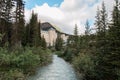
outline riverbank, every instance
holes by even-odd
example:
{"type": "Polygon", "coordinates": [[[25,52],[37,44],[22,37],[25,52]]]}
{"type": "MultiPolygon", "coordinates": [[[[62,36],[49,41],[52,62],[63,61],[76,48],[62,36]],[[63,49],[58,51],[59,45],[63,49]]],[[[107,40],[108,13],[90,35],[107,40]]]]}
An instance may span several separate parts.
{"type": "Polygon", "coordinates": [[[28,80],[79,80],[77,77],[77,76],[74,70],[70,64],[68,63],[63,59],[57,56],[58,55],[53,55],[53,59],[52,63],[46,66],[43,66],[41,69],[41,67],[37,70],[37,74],[30,77],[29,78],[28,80]]]}
{"type": "MultiPolygon", "coordinates": [[[[74,68],[75,72],[76,73],[79,80],[83,80],[84,77],[84,74],[82,74],[80,71],[82,70],[78,69],[80,64],[78,64],[81,60],[80,60],[80,57],[78,56],[79,58],[78,59],[76,59],[76,57],[73,58],[72,56],[72,52],[70,51],[63,52],[63,51],[56,51],[55,54],[64,59],[66,61],[74,68]],[[79,59],[79,60],[78,59],[79,59]],[[78,61],[78,62],[77,62],[78,61]]],[[[84,58],[84,57],[83,58],[84,58]]]]}
{"type": "Polygon", "coordinates": [[[0,48],[0,80],[26,80],[26,76],[27,77],[31,75],[35,74],[36,70],[37,67],[40,66],[38,67],[51,63],[52,61],[52,55],[50,50],[46,49],[45,50],[39,47],[38,48],[34,47],[24,47],[26,48],[21,48],[15,49],[11,51],[5,48],[0,48]]]}

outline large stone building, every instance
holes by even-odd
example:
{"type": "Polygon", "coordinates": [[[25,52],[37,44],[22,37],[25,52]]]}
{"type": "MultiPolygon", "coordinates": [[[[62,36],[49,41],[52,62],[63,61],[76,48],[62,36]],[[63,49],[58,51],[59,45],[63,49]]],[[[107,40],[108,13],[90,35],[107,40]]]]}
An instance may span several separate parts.
{"type": "Polygon", "coordinates": [[[43,23],[42,22],[41,29],[41,36],[45,38],[47,45],[48,46],[54,46],[55,44],[56,39],[59,33],[61,36],[61,37],[64,41],[65,43],[67,40],[69,35],[64,33],[63,33],[54,26],[47,22],[43,23]]]}

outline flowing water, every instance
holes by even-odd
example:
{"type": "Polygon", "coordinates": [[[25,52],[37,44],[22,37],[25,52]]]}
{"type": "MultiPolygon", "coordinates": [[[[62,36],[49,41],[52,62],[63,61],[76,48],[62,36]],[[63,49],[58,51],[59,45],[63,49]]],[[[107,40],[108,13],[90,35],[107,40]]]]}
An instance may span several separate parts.
{"type": "Polygon", "coordinates": [[[54,55],[53,58],[53,62],[49,65],[43,67],[37,70],[37,74],[34,76],[29,77],[29,79],[27,80],[78,80],[74,70],[70,64],[66,62],[61,58],[57,57],[57,55],[54,55]]]}

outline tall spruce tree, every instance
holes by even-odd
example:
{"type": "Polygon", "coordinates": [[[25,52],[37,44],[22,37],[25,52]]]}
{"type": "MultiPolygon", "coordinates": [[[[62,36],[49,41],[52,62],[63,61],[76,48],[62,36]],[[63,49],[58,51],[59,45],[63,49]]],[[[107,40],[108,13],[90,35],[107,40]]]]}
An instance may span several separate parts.
{"type": "Polygon", "coordinates": [[[41,46],[44,50],[45,49],[47,48],[47,44],[45,38],[43,37],[45,36],[41,37],[41,46]]]}
{"type": "Polygon", "coordinates": [[[74,33],[75,36],[78,36],[78,29],[77,24],[75,24],[74,33]]]}
{"type": "Polygon", "coordinates": [[[42,46],[41,45],[41,22],[39,21],[37,26],[36,27],[36,47],[42,46]]]}
{"type": "Polygon", "coordinates": [[[74,44],[77,44],[78,40],[78,28],[77,24],[75,24],[74,33],[74,44]]]}
{"type": "Polygon", "coordinates": [[[106,8],[104,2],[102,4],[102,8],[100,11],[98,8],[96,19],[96,23],[95,24],[97,28],[97,32],[96,47],[96,53],[98,57],[97,60],[99,62],[95,62],[99,64],[96,66],[97,71],[96,69],[96,71],[99,76],[98,79],[100,80],[100,79],[104,80],[108,77],[110,72],[108,70],[107,72],[106,61],[107,63],[106,58],[108,51],[108,47],[107,43],[108,45],[107,32],[107,27],[108,29],[107,20],[107,15],[106,8]]]}
{"type": "Polygon", "coordinates": [[[100,14],[100,10],[98,6],[97,8],[97,12],[95,18],[96,18],[95,23],[97,34],[99,34],[101,30],[101,21],[100,14]]]}
{"type": "Polygon", "coordinates": [[[85,26],[85,35],[89,35],[91,30],[90,31],[90,26],[88,21],[87,19],[85,26]]]}
{"type": "Polygon", "coordinates": [[[90,36],[90,30],[91,32],[90,26],[88,21],[87,19],[85,26],[85,39],[84,37],[85,41],[85,48],[88,49],[89,48],[90,36]]]}
{"type": "Polygon", "coordinates": [[[107,64],[109,65],[108,69],[110,73],[113,80],[119,80],[120,78],[120,35],[119,37],[120,31],[120,3],[119,5],[120,2],[117,0],[115,0],[115,4],[112,14],[112,23],[110,24],[109,31],[109,39],[108,37],[109,41],[109,49],[108,47],[109,52],[108,56],[106,60],[108,61],[107,64]]]}
{"type": "Polygon", "coordinates": [[[58,33],[57,38],[55,44],[55,49],[58,51],[62,50],[63,46],[63,38],[62,40],[61,35],[62,34],[58,33]]]}
{"type": "Polygon", "coordinates": [[[26,29],[26,44],[30,46],[34,46],[37,47],[42,46],[42,42],[40,41],[42,41],[41,34],[41,22],[39,21],[38,23],[38,19],[37,14],[36,15],[33,11],[32,13],[32,16],[30,20],[29,24],[27,24],[26,29]]]}
{"type": "Polygon", "coordinates": [[[23,0],[15,0],[16,5],[15,3],[16,6],[15,9],[16,7],[15,14],[15,22],[13,26],[12,40],[12,45],[15,46],[21,46],[23,37],[23,32],[24,34],[23,30],[24,32],[24,23],[25,25],[24,16],[24,4],[23,0]]]}
{"type": "Polygon", "coordinates": [[[30,20],[30,22],[28,26],[28,31],[29,29],[28,34],[28,41],[29,39],[28,44],[31,46],[35,46],[37,44],[36,39],[37,41],[36,36],[37,30],[36,32],[38,24],[37,19],[37,14],[34,14],[34,12],[32,12],[32,16],[30,20]]]}
{"type": "Polygon", "coordinates": [[[0,0],[0,33],[3,34],[4,34],[4,36],[2,40],[2,45],[4,46],[5,43],[11,43],[11,30],[12,26],[11,28],[12,24],[12,17],[13,19],[12,14],[12,10],[14,6],[14,1],[12,0],[0,0]]]}
{"type": "Polygon", "coordinates": [[[73,38],[73,45],[72,43],[73,48],[75,48],[73,51],[75,56],[77,56],[79,52],[79,40],[78,31],[78,27],[76,23],[75,25],[73,38]]]}

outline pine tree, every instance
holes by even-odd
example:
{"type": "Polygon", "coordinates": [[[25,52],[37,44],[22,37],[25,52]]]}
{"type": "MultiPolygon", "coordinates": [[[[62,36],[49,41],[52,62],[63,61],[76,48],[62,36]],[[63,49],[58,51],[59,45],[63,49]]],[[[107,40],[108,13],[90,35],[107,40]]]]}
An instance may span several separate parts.
{"type": "Polygon", "coordinates": [[[24,31],[25,35],[25,40],[24,44],[25,46],[29,46],[30,38],[30,28],[29,24],[26,24],[25,29],[25,33],[24,31]]]}
{"type": "Polygon", "coordinates": [[[3,18],[4,18],[5,14],[5,12],[6,0],[0,0],[0,19],[3,18]]]}
{"type": "Polygon", "coordinates": [[[21,46],[23,37],[23,32],[24,34],[23,30],[24,32],[24,23],[25,25],[24,16],[24,4],[23,0],[15,0],[16,5],[15,9],[16,7],[15,14],[15,22],[13,26],[12,40],[12,45],[15,46],[21,46]]]}
{"type": "Polygon", "coordinates": [[[1,34],[5,34],[3,38],[2,45],[4,46],[5,43],[9,43],[10,45],[11,41],[11,34],[12,22],[11,24],[12,20],[12,10],[14,6],[14,4],[13,0],[1,0],[0,3],[0,32],[1,34]]]}
{"type": "Polygon", "coordinates": [[[78,28],[77,24],[75,24],[74,33],[74,44],[77,44],[78,42],[78,28]]]}
{"type": "Polygon", "coordinates": [[[27,30],[28,34],[28,40],[27,38],[28,42],[28,45],[31,46],[35,46],[37,44],[36,39],[36,33],[38,32],[36,32],[38,24],[37,21],[37,15],[33,13],[35,12],[32,12],[32,16],[29,23],[27,27],[28,29],[27,28],[28,32],[27,30]]]}
{"type": "Polygon", "coordinates": [[[119,1],[117,0],[115,0],[115,4],[116,3],[113,10],[112,15],[112,23],[110,24],[109,31],[109,39],[108,37],[109,41],[109,49],[108,47],[109,52],[108,56],[106,60],[109,62],[105,63],[109,65],[108,68],[108,69],[111,75],[112,79],[117,80],[119,80],[120,78],[120,35],[119,37],[120,31],[120,10],[119,6],[120,8],[119,1]]]}
{"type": "Polygon", "coordinates": [[[79,40],[78,31],[78,27],[76,23],[75,26],[73,39],[73,47],[71,47],[75,49],[73,51],[75,56],[77,56],[79,52],[79,40]]]}
{"type": "Polygon", "coordinates": [[[41,39],[41,47],[44,49],[48,48],[47,47],[46,41],[44,37],[44,35],[41,39]]]}
{"type": "Polygon", "coordinates": [[[77,24],[75,24],[74,33],[75,36],[78,36],[78,29],[77,24]]]}
{"type": "Polygon", "coordinates": [[[85,26],[85,35],[89,35],[91,30],[90,31],[90,26],[88,21],[87,19],[85,26]]]}
{"type": "Polygon", "coordinates": [[[97,11],[97,13],[95,17],[96,18],[95,23],[95,25],[97,29],[96,28],[97,34],[97,36],[100,32],[101,30],[101,21],[100,14],[100,10],[98,6],[97,11]]]}
{"type": "Polygon", "coordinates": [[[96,23],[95,24],[97,28],[97,32],[96,47],[97,61],[98,65],[96,67],[97,70],[96,71],[99,76],[100,74],[99,79],[105,80],[105,78],[106,80],[109,75],[110,77],[109,71],[107,71],[106,63],[107,63],[106,59],[108,52],[108,48],[107,50],[108,46],[107,43],[108,45],[107,31],[108,33],[107,28],[108,28],[107,21],[107,15],[106,8],[104,2],[102,4],[102,8],[100,11],[98,8],[96,19],[96,23]]]}
{"type": "Polygon", "coordinates": [[[36,46],[38,46],[36,47],[41,46],[41,22],[39,20],[38,25],[37,27],[36,25],[36,37],[37,41],[35,42],[37,43],[36,46]]]}
{"type": "Polygon", "coordinates": [[[63,38],[62,40],[61,35],[62,34],[58,33],[57,38],[55,44],[55,49],[58,51],[62,50],[63,44],[63,38]]]}
{"type": "Polygon", "coordinates": [[[89,47],[90,37],[90,30],[91,32],[90,26],[88,21],[87,19],[85,26],[85,44],[84,44],[86,49],[90,48],[89,47]]]}
{"type": "Polygon", "coordinates": [[[5,5],[6,3],[5,10],[5,20],[7,20],[9,22],[13,21],[12,20],[12,10],[15,5],[14,6],[14,1],[12,0],[6,0],[5,3],[6,1],[5,5]]]}
{"type": "Polygon", "coordinates": [[[29,24],[27,24],[26,29],[26,44],[30,46],[34,46],[37,47],[42,46],[41,39],[42,41],[41,34],[41,22],[39,21],[38,23],[38,19],[37,14],[36,15],[33,11],[32,14],[32,16],[30,20],[29,24]]]}
{"type": "Polygon", "coordinates": [[[33,27],[33,45],[37,47],[38,43],[39,36],[39,32],[38,34],[39,30],[38,21],[37,14],[34,14],[33,20],[34,20],[33,24],[29,26],[33,27]]]}

